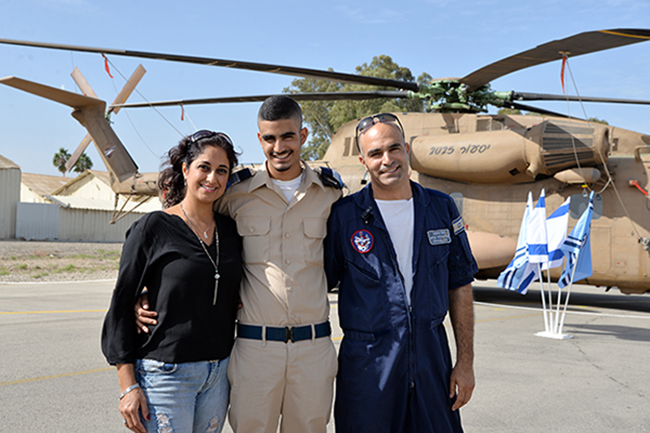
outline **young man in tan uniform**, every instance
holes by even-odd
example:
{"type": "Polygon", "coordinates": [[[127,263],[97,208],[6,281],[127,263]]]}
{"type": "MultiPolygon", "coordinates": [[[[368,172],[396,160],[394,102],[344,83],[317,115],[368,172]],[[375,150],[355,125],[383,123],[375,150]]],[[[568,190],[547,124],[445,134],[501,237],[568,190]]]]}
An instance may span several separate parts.
{"type": "Polygon", "coordinates": [[[235,219],[238,231],[243,239],[244,277],[240,291],[243,307],[239,312],[237,338],[231,356],[228,376],[232,385],[230,421],[235,432],[276,432],[278,420],[282,414],[281,432],[325,432],[331,409],[334,378],[337,370],[336,351],[330,338],[329,311],[326,280],[323,265],[323,243],[330,206],[341,197],[340,184],[333,186],[332,179],[312,169],[300,159],[300,150],[308,135],[307,129],[302,127],[302,117],[299,105],[287,96],[268,98],[261,107],[258,118],[258,137],[267,159],[265,166],[247,178],[230,187],[226,195],[217,203],[218,211],[235,219]]]}

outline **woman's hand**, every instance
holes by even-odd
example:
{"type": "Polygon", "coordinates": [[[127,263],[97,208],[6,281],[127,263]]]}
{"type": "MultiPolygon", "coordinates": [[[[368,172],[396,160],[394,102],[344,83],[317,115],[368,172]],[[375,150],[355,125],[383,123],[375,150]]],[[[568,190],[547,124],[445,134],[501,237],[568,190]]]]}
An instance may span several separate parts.
{"type": "Polygon", "coordinates": [[[124,421],[124,425],[131,430],[138,433],[146,433],[146,430],[140,419],[140,412],[145,419],[149,420],[149,414],[147,402],[144,393],[141,388],[138,387],[128,393],[120,400],[119,407],[120,412],[124,421]]]}
{"type": "Polygon", "coordinates": [[[140,414],[147,420],[149,420],[149,410],[144,392],[139,386],[135,378],[134,368],[134,364],[117,364],[117,369],[119,382],[121,393],[119,400],[119,409],[123,419],[124,425],[131,430],[138,433],[146,433],[146,430],[141,421],[140,414]]]}

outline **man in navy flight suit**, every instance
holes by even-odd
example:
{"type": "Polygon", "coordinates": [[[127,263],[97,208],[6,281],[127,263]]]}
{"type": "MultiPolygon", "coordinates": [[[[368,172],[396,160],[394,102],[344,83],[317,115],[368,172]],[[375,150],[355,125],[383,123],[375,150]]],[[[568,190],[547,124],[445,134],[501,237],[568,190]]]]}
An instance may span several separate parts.
{"type": "Polygon", "coordinates": [[[471,283],[478,269],[470,250],[463,222],[453,201],[448,195],[423,187],[409,180],[408,154],[410,149],[398,119],[393,114],[385,113],[363,119],[357,127],[357,143],[360,148],[360,160],[370,175],[371,183],[362,190],[337,202],[331,210],[325,244],[325,264],[329,288],[339,285],[339,317],[344,336],[340,349],[335,406],[336,433],[355,432],[462,432],[458,409],[469,401],[475,385],[473,369],[473,328],[474,322],[471,283]],[[443,320],[449,310],[457,348],[456,363],[453,368],[443,320]]]}

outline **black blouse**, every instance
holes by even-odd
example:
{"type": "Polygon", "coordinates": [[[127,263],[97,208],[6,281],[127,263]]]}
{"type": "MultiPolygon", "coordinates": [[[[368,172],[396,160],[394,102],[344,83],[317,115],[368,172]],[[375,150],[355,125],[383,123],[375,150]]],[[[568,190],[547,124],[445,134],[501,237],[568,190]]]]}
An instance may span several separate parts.
{"type": "MultiPolygon", "coordinates": [[[[217,304],[213,305],[215,269],[195,234],[180,217],[158,211],[147,214],[133,224],[127,232],[121,258],[119,272],[110,307],[105,318],[102,334],[102,350],[109,364],[128,363],[144,358],[173,363],[223,359],[229,356],[233,343],[240,282],[242,277],[241,242],[234,220],[215,213],[219,237],[219,283],[217,304]],[[150,333],[137,333],[133,307],[143,287],[148,288],[150,308],[158,312],[157,325],[149,327],[150,333]]],[[[216,252],[216,241],[207,247],[214,261],[216,252]]]]}

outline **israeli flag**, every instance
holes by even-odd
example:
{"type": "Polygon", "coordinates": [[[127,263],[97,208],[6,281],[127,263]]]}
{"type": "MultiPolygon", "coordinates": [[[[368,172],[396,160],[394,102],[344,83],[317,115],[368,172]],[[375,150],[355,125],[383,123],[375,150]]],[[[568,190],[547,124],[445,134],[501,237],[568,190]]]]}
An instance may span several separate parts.
{"type": "Polygon", "coordinates": [[[515,256],[504,271],[499,276],[497,282],[498,286],[506,289],[516,291],[522,294],[526,294],[528,286],[539,277],[537,266],[529,263],[528,255],[527,232],[529,217],[533,209],[533,204],[532,193],[529,191],[526,207],[520,228],[515,256]]]}
{"type": "Polygon", "coordinates": [[[588,207],[581,216],[573,229],[561,247],[562,251],[567,258],[567,263],[558,283],[560,289],[568,286],[573,282],[587,278],[593,275],[591,250],[590,241],[590,227],[593,214],[593,199],[594,193],[593,190],[590,194],[588,207]]]}
{"type": "Polygon", "coordinates": [[[544,263],[548,262],[548,246],[546,222],[545,195],[545,190],[542,189],[537,205],[533,209],[529,216],[526,241],[528,245],[528,254],[530,263],[544,263]]]}
{"type": "Polygon", "coordinates": [[[542,267],[544,270],[562,266],[564,260],[564,255],[560,248],[565,241],[566,237],[569,216],[570,196],[566,201],[551,214],[546,221],[546,225],[548,240],[548,263],[543,264],[542,267]]]}

